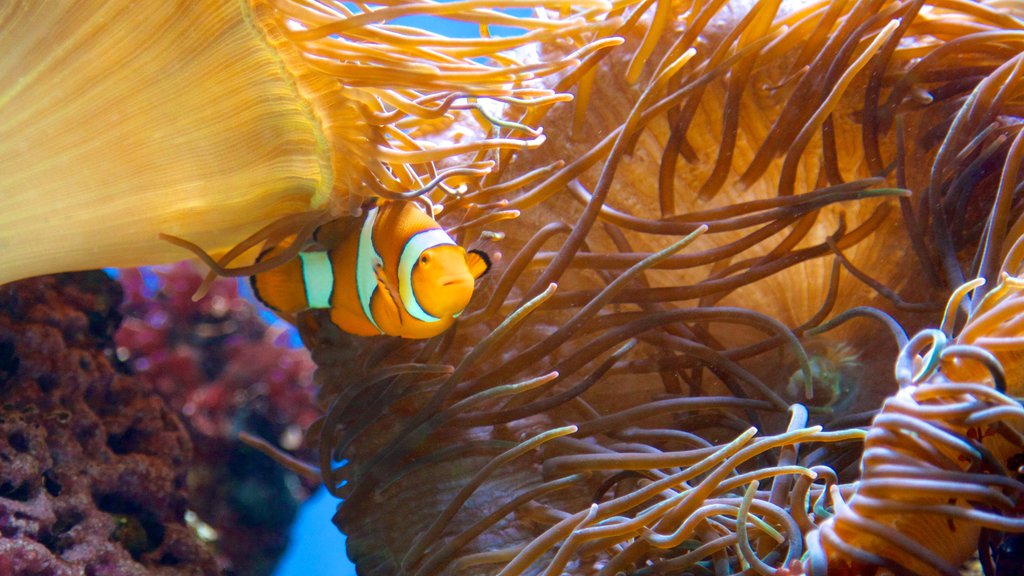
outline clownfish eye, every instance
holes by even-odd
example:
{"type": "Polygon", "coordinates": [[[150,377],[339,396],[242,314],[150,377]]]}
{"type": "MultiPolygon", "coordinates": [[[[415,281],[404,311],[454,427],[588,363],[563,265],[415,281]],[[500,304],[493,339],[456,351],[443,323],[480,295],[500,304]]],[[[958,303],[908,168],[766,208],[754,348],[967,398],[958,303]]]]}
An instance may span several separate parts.
{"type": "Polygon", "coordinates": [[[420,263],[425,265],[428,264],[430,259],[428,255],[424,254],[425,255],[422,255],[420,259],[420,263]]]}

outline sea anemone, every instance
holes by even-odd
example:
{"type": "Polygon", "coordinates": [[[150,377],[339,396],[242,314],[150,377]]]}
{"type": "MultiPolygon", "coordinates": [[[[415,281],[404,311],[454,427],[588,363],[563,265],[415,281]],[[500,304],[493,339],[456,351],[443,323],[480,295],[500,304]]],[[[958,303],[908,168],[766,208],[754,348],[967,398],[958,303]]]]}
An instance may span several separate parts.
{"type": "Polygon", "coordinates": [[[1024,140],[1020,119],[1023,24],[1012,3],[908,2],[647,2],[624,9],[616,33],[627,39],[623,46],[588,58],[551,87],[578,92],[574,112],[554,110],[543,120],[548,146],[521,154],[506,177],[565,161],[540,182],[505,196],[519,218],[476,228],[502,234],[505,257],[452,331],[422,343],[345,337],[315,312],[304,319],[304,335],[313,352],[325,415],[310,431],[321,445],[320,471],[329,490],[346,499],[335,516],[361,574],[560,574],[797,573],[801,571],[949,573],[979,546],[979,526],[991,532],[982,540],[984,558],[1002,530],[1020,530],[1015,454],[1021,451],[1020,434],[999,426],[992,448],[982,440],[999,417],[1019,418],[1020,406],[998,389],[1020,359],[982,344],[1017,346],[1015,280],[1008,277],[991,292],[954,290],[976,276],[998,285],[1000,264],[1024,229],[1016,190],[1024,140]],[[958,340],[944,352],[905,335],[930,324],[958,340]],[[890,502],[908,521],[877,520],[878,507],[890,502]],[[909,524],[943,522],[939,536],[910,529],[909,524]],[[971,482],[970,495],[949,493],[948,482],[971,482]],[[915,450],[944,464],[909,462],[915,450]],[[872,459],[880,449],[895,454],[891,463],[872,459]],[[882,397],[897,394],[879,414],[882,397]]]}
{"type": "Polygon", "coordinates": [[[410,197],[435,188],[455,193],[471,187],[494,166],[489,150],[532,148],[543,142],[542,134],[516,121],[525,109],[544,108],[568,98],[531,83],[617,41],[600,41],[603,16],[611,6],[601,1],[528,3],[555,11],[545,18],[513,16],[499,8],[522,4],[471,0],[456,3],[400,2],[374,6],[298,0],[212,0],[141,3],[124,0],[11,0],[0,10],[0,73],[6,80],[0,94],[0,250],[0,282],[60,271],[160,263],[184,259],[190,254],[159,237],[165,233],[219,255],[261,229],[266,240],[356,212],[367,197],[410,197]],[[482,38],[451,39],[393,22],[409,15],[438,15],[478,24],[482,38]],[[568,49],[556,59],[499,57],[499,52],[537,42],[551,43],[568,49]],[[511,37],[489,37],[489,26],[511,26],[520,33],[511,37]],[[462,155],[464,160],[440,167],[434,162],[462,155]]]}
{"type": "Polygon", "coordinates": [[[834,492],[836,514],[810,534],[813,573],[824,573],[825,566],[840,573],[865,573],[872,565],[917,574],[959,575],[958,567],[978,548],[987,574],[995,574],[991,551],[994,532],[1024,532],[1019,503],[1024,491],[1019,469],[1024,449],[1024,408],[1016,398],[1022,395],[1022,384],[1017,360],[1023,347],[1019,318],[1023,285],[1018,276],[1020,241],[1002,271],[1002,280],[989,294],[974,294],[965,323],[955,339],[951,333],[962,298],[985,283],[978,279],[954,291],[941,329],[924,330],[904,345],[895,367],[900,390],[885,401],[867,433],[861,464],[861,480],[848,502],[834,492]]]}

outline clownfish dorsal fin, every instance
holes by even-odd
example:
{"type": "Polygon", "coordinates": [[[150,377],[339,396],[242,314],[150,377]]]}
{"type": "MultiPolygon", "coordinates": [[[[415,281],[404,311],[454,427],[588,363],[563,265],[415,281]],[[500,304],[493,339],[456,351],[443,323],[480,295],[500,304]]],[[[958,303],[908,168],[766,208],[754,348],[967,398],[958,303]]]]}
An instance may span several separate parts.
{"type": "Polygon", "coordinates": [[[474,248],[466,251],[466,263],[470,273],[474,279],[478,279],[488,272],[492,265],[492,257],[482,250],[474,248]]]}
{"type": "Polygon", "coordinates": [[[327,251],[335,248],[340,245],[354,234],[358,234],[362,225],[363,218],[359,217],[341,217],[326,223],[317,228],[313,235],[314,241],[327,251]]]}

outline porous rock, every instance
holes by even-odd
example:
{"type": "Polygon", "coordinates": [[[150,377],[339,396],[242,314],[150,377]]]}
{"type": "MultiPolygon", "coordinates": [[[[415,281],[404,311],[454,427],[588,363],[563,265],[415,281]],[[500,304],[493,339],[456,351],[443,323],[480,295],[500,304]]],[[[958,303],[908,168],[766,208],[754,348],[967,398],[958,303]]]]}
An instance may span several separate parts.
{"type": "Polygon", "coordinates": [[[118,372],[113,365],[112,336],[119,323],[120,288],[100,272],[38,278],[0,287],[0,574],[15,576],[40,575],[202,575],[219,573],[213,558],[183,521],[187,505],[186,475],[192,453],[191,441],[179,420],[145,383],[118,372]]]}

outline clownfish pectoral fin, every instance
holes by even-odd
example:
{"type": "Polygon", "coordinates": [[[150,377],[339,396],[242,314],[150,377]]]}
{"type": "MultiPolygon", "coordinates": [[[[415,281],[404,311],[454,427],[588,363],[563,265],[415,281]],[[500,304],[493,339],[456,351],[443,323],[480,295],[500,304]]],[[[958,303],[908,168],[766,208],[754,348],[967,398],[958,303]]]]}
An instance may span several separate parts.
{"type": "Polygon", "coordinates": [[[375,263],[374,270],[378,284],[378,292],[384,300],[384,305],[383,310],[387,318],[383,319],[377,319],[379,324],[384,323],[389,326],[399,326],[403,323],[401,314],[398,308],[400,300],[397,291],[387,279],[384,272],[382,263],[375,263]]]}
{"type": "Polygon", "coordinates": [[[492,258],[485,252],[478,249],[472,249],[467,251],[466,256],[466,263],[470,273],[474,279],[478,279],[489,271],[492,264],[492,258]]]}

